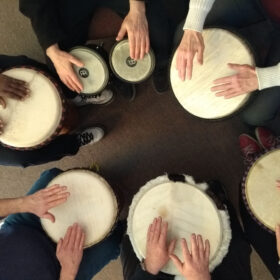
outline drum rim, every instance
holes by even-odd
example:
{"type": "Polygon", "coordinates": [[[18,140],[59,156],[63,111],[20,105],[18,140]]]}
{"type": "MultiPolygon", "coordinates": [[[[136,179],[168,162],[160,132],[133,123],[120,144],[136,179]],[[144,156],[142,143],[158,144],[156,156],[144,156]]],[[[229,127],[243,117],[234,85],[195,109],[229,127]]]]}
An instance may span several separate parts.
{"type": "Polygon", "coordinates": [[[35,145],[30,147],[17,147],[4,143],[0,140],[0,144],[10,149],[21,151],[25,151],[39,149],[45,146],[55,139],[59,134],[63,126],[66,114],[66,101],[63,94],[63,91],[59,83],[51,74],[44,70],[42,70],[36,67],[28,65],[22,65],[20,66],[10,67],[4,70],[5,71],[0,71],[1,75],[7,71],[15,69],[29,69],[35,71],[44,76],[51,81],[54,86],[56,89],[59,96],[61,107],[62,107],[60,120],[58,126],[53,133],[53,134],[40,144],[35,145]]]}
{"type": "MultiPolygon", "coordinates": [[[[175,94],[172,86],[171,77],[171,68],[173,59],[178,47],[179,46],[175,46],[173,51],[172,52],[169,62],[168,73],[169,71],[169,79],[168,77],[170,87],[173,94],[176,100],[183,109],[186,112],[192,117],[196,119],[204,120],[208,122],[218,122],[220,121],[229,119],[237,115],[242,112],[255,96],[257,90],[253,91],[250,93],[245,93],[250,96],[243,102],[241,106],[233,112],[231,114],[217,118],[204,118],[193,114],[184,108],[182,104],[180,103],[175,94]]],[[[214,26],[209,26],[205,28],[203,30],[215,29],[219,29],[225,31],[226,31],[244,43],[244,45],[253,58],[253,66],[256,66],[257,59],[257,55],[252,45],[244,36],[239,34],[237,30],[230,28],[226,27],[214,26]]]]}
{"type": "Polygon", "coordinates": [[[151,71],[150,69],[148,76],[138,81],[133,81],[127,80],[122,77],[118,74],[113,66],[112,59],[113,53],[115,49],[119,44],[124,42],[127,41],[128,43],[128,39],[123,39],[123,40],[116,42],[112,47],[110,51],[109,58],[109,64],[112,71],[116,77],[123,81],[127,83],[134,84],[139,84],[149,79],[152,75],[154,71],[156,63],[156,60],[154,52],[151,47],[148,53],[149,54],[151,58],[152,64],[151,71]]]}
{"type": "Polygon", "coordinates": [[[270,155],[274,152],[276,151],[280,151],[280,147],[274,148],[275,147],[272,148],[266,151],[266,152],[256,156],[251,163],[247,167],[242,180],[242,193],[241,191],[243,201],[246,208],[248,212],[255,222],[264,229],[272,234],[275,234],[275,229],[266,224],[265,222],[261,220],[258,216],[253,210],[250,203],[247,190],[247,186],[249,177],[253,169],[258,162],[264,158],[270,155]]]}
{"type": "MultiPolygon", "coordinates": [[[[46,188],[51,185],[54,179],[65,173],[73,171],[82,171],[94,173],[96,176],[102,179],[102,181],[105,181],[107,186],[108,186],[108,189],[114,198],[116,209],[116,213],[114,218],[112,224],[111,230],[102,238],[96,242],[93,242],[83,246],[83,250],[97,245],[105,240],[112,234],[116,227],[118,222],[119,218],[120,207],[118,198],[116,194],[113,190],[107,180],[96,172],[88,168],[72,168],[67,170],[63,171],[52,179],[45,187],[46,188]]],[[[44,220],[46,219],[40,218],[41,225],[44,231],[47,235],[54,243],[58,243],[47,231],[44,225],[44,220]]]]}
{"type": "MultiPolygon", "coordinates": [[[[69,52],[72,56],[72,53],[71,52],[78,49],[79,50],[84,49],[84,50],[94,54],[102,63],[104,67],[105,71],[105,77],[104,82],[102,86],[98,91],[91,93],[87,93],[81,92],[82,95],[89,96],[94,96],[101,92],[108,86],[110,77],[109,67],[108,66],[105,59],[93,48],[90,47],[91,45],[82,46],[81,44],[70,49],[69,52]]],[[[79,77],[79,76],[76,72],[77,77],[79,77]]],[[[102,48],[101,45],[100,48],[102,48]]],[[[98,46],[97,44],[96,46],[98,46]]]]}
{"type": "MultiPolygon", "coordinates": [[[[146,187],[147,189],[152,190],[151,189],[163,184],[172,182],[175,183],[181,183],[192,186],[194,188],[198,191],[208,199],[215,209],[220,223],[221,235],[220,241],[216,251],[212,258],[212,262],[218,254],[222,244],[224,240],[223,241],[224,234],[222,230],[224,229],[223,226],[224,226],[220,211],[212,197],[202,190],[197,187],[201,186],[205,184],[206,183],[196,183],[191,176],[185,174],[181,174],[185,177],[186,182],[179,181],[175,181],[171,180],[168,176],[164,175],[159,176],[146,182],[138,191],[133,197],[129,207],[129,211],[127,219],[127,233],[132,244],[135,244],[134,240],[133,235],[132,225],[133,215],[138,204],[143,197],[144,195],[141,196],[136,204],[134,206],[133,203],[135,196],[140,193],[139,192],[142,188],[146,187]],[[151,185],[156,179],[160,179],[161,181],[154,185],[151,185]]],[[[137,255],[134,248],[134,245],[132,245],[134,253],[137,255]]],[[[228,213],[227,209],[223,212],[228,213]]],[[[209,268],[211,265],[210,260],[209,262],[209,268]]],[[[228,246],[229,248],[229,243],[228,246]]]]}

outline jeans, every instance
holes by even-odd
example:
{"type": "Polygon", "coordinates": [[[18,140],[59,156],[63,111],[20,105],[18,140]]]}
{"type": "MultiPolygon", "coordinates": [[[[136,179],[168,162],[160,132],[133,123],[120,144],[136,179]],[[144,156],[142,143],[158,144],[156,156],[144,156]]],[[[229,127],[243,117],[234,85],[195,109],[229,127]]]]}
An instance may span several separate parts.
{"type": "MultiPolygon", "coordinates": [[[[114,230],[110,236],[103,241],[96,245],[89,248],[85,249],[76,280],[91,280],[93,276],[97,273],[112,260],[118,258],[120,251],[120,244],[123,234],[125,230],[125,226],[123,222],[119,222],[114,230]]],[[[38,217],[32,214],[26,213],[21,213],[17,214],[9,215],[5,220],[3,227],[8,226],[16,225],[18,224],[32,227],[38,230],[43,231],[40,221],[38,217]]],[[[53,168],[42,173],[38,181],[35,183],[27,194],[31,194],[41,189],[45,188],[48,183],[55,177],[63,171],[56,168],[53,168]]]]}

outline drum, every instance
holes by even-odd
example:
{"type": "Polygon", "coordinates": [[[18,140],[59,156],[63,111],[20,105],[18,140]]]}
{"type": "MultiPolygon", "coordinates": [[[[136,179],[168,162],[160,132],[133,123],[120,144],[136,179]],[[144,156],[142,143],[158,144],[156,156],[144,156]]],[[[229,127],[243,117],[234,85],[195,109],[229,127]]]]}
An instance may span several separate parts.
{"type": "Polygon", "coordinates": [[[155,59],[153,51],[151,50],[146,54],[142,60],[135,60],[130,57],[129,44],[128,40],[126,39],[115,44],[111,51],[110,56],[110,65],[112,70],[117,77],[126,82],[131,83],[140,83],[144,81],[149,78],[152,74],[155,66],[155,59]]]}
{"type": "Polygon", "coordinates": [[[95,45],[89,45],[85,46],[78,46],[74,48],[69,53],[74,56],[85,64],[82,68],[74,65],[74,70],[79,78],[83,86],[83,90],[82,93],[86,95],[95,95],[99,93],[104,90],[107,85],[109,81],[109,71],[108,67],[106,63],[106,53],[101,46],[95,45]]]}
{"type": "Polygon", "coordinates": [[[0,136],[0,142],[5,145],[11,148],[22,150],[39,148],[47,144],[55,137],[61,134],[65,122],[66,110],[67,107],[60,88],[56,82],[47,74],[35,68],[22,67],[18,68],[13,68],[2,73],[7,76],[25,81],[28,83],[31,92],[29,97],[22,101],[6,98],[6,108],[0,107],[0,117],[3,121],[5,126],[3,132],[0,136]]]}
{"type": "Polygon", "coordinates": [[[280,179],[278,167],[280,163],[280,149],[274,149],[258,157],[247,169],[243,178],[242,185],[242,194],[243,200],[248,211],[256,222],[263,228],[271,233],[275,232],[276,225],[280,223],[280,190],[276,188],[276,180],[280,179]]]}
{"type": "Polygon", "coordinates": [[[54,242],[58,242],[60,238],[63,238],[66,232],[68,227],[77,222],[82,227],[85,232],[85,248],[96,244],[104,239],[110,234],[116,223],[118,216],[118,205],[116,196],[107,181],[97,174],[91,171],[83,169],[75,169],[61,173],[50,182],[47,187],[57,184],[67,186],[70,195],[67,202],[54,208],[49,211],[55,216],[56,219],[55,224],[46,219],[41,219],[42,226],[48,235],[54,242]]]}
{"type": "Polygon", "coordinates": [[[170,71],[170,80],[173,91],[178,101],[188,112],[197,117],[205,119],[218,119],[230,116],[241,108],[248,101],[250,94],[244,94],[233,98],[227,99],[223,97],[218,97],[211,90],[214,80],[235,74],[235,71],[228,67],[228,63],[244,64],[255,65],[252,53],[246,43],[234,34],[226,30],[215,28],[203,30],[202,34],[205,46],[204,54],[203,65],[200,65],[195,57],[193,64],[193,68],[192,79],[183,81],[179,77],[178,72],[176,69],[176,64],[177,50],[175,53],[172,60],[170,71]]]}
{"type": "MultiPolygon", "coordinates": [[[[210,268],[211,272],[222,260],[227,253],[231,238],[231,232],[228,213],[225,207],[221,211],[207,193],[208,187],[206,183],[198,184],[189,176],[181,175],[183,180],[179,181],[175,181],[166,175],[147,182],[134,197],[129,210],[128,223],[128,234],[132,245],[139,260],[145,258],[147,230],[154,218],[160,216],[169,223],[168,240],[186,238],[189,245],[191,233],[201,234],[205,239],[209,239],[211,248],[210,261],[210,268]]],[[[169,274],[176,275],[180,274],[171,261],[161,270],[169,274]]],[[[182,255],[180,242],[177,242],[175,252],[182,260],[182,255]]]]}

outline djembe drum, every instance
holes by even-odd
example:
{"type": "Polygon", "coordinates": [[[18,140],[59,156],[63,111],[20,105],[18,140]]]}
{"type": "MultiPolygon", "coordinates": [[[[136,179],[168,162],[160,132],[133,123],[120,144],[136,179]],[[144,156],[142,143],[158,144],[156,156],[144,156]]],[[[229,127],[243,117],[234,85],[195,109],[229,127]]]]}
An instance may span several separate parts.
{"type": "Polygon", "coordinates": [[[236,35],[226,30],[215,28],[203,30],[202,34],[205,46],[204,54],[203,65],[199,64],[195,58],[193,61],[193,71],[191,80],[182,81],[179,76],[176,67],[177,50],[175,53],[172,60],[170,71],[170,79],[173,91],[180,104],[191,114],[197,117],[205,119],[212,119],[212,120],[224,118],[230,116],[244,106],[250,97],[250,93],[244,94],[233,98],[227,99],[223,97],[218,97],[211,90],[214,80],[235,74],[235,71],[228,67],[228,63],[244,64],[255,65],[252,53],[246,43],[236,35]]]}
{"type": "Polygon", "coordinates": [[[56,177],[49,183],[47,187],[57,184],[67,186],[67,191],[71,193],[67,201],[67,202],[48,211],[55,215],[56,221],[53,223],[46,219],[41,219],[42,226],[50,238],[55,242],[57,242],[64,237],[68,227],[77,222],[85,232],[85,247],[93,246],[106,238],[112,231],[117,221],[118,215],[118,202],[115,194],[109,184],[100,176],[92,171],[81,169],[74,169],[62,173],[56,177]]]}
{"type": "MultiPolygon", "coordinates": [[[[168,176],[161,176],[145,184],[134,197],[129,210],[128,223],[128,234],[135,253],[139,260],[145,259],[146,249],[146,238],[148,229],[154,218],[160,216],[169,224],[168,240],[183,238],[190,242],[191,233],[201,234],[204,238],[209,240],[211,248],[210,261],[209,269],[212,271],[216,266],[220,264],[227,253],[231,237],[231,232],[228,213],[226,209],[219,210],[217,206],[210,196],[205,192],[208,188],[207,184],[196,184],[190,176],[183,176],[185,182],[179,182],[171,181],[168,176]]],[[[166,273],[179,276],[179,272],[171,261],[161,270],[166,273]]],[[[175,252],[182,260],[182,255],[180,245],[176,244],[175,252]]]]}

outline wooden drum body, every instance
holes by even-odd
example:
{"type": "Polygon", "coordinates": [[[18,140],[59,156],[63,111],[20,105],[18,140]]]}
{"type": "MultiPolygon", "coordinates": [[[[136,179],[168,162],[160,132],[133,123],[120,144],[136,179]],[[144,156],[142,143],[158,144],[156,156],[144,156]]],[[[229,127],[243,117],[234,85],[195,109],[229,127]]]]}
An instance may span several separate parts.
{"type": "Polygon", "coordinates": [[[244,41],[234,34],[226,30],[215,28],[203,30],[202,34],[205,46],[204,54],[203,65],[200,65],[195,57],[193,61],[193,68],[192,79],[183,81],[179,77],[178,72],[176,69],[176,64],[177,50],[175,53],[172,60],[170,71],[170,78],[173,91],[180,104],[191,114],[197,117],[205,119],[219,119],[230,116],[241,108],[248,101],[250,94],[244,94],[233,98],[227,99],[223,97],[218,97],[210,89],[214,86],[213,81],[217,79],[235,74],[235,71],[228,67],[228,63],[247,64],[254,66],[255,62],[252,53],[244,41]]]}
{"type": "Polygon", "coordinates": [[[67,202],[52,209],[50,211],[56,218],[55,224],[46,219],[41,219],[42,226],[51,239],[56,242],[65,235],[67,228],[77,222],[85,232],[86,237],[85,242],[85,247],[89,247],[98,243],[107,237],[113,229],[116,223],[118,216],[118,206],[117,199],[110,185],[100,176],[92,171],[80,169],[70,170],[62,173],[56,177],[49,183],[47,187],[57,184],[67,186],[67,190],[71,193],[67,201],[67,202]]]}
{"type": "MultiPolygon", "coordinates": [[[[213,200],[203,191],[209,187],[205,184],[196,184],[190,176],[184,176],[186,182],[176,182],[172,181],[166,176],[160,176],[144,185],[133,199],[132,203],[129,210],[128,223],[128,234],[137,257],[141,260],[145,258],[146,250],[146,240],[148,228],[154,218],[160,216],[169,223],[168,236],[168,240],[186,238],[189,245],[191,233],[201,234],[205,239],[209,239],[211,247],[210,263],[209,267],[211,271],[219,264],[227,253],[231,237],[231,232],[227,210],[219,210],[213,200]]],[[[179,272],[170,260],[161,271],[174,275],[179,275],[179,272]]],[[[182,255],[180,242],[177,242],[175,252],[182,260],[182,255]]]]}
{"type": "Polygon", "coordinates": [[[276,186],[276,180],[280,179],[279,169],[280,161],[280,149],[274,149],[258,157],[253,164],[249,166],[243,178],[242,185],[242,192],[243,200],[248,211],[256,222],[263,228],[271,233],[274,233],[276,225],[280,223],[280,190],[276,186]]]}

